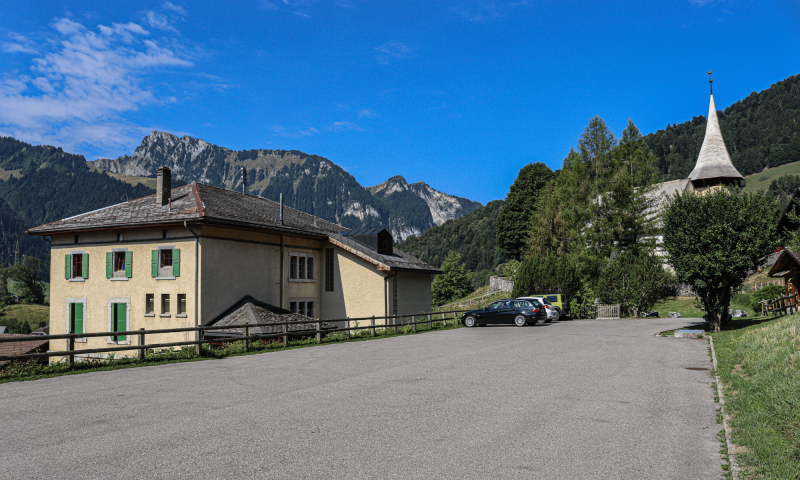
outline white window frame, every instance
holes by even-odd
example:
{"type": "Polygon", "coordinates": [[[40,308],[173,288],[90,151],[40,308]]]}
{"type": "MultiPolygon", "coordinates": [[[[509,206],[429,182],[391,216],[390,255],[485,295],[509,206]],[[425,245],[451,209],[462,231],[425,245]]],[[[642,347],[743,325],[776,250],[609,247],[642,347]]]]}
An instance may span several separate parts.
{"type": "MultiPolygon", "coordinates": [[[[125,331],[131,331],[131,304],[130,297],[108,297],[108,332],[112,332],[113,317],[112,304],[123,303],[127,304],[126,309],[126,326],[125,331]]],[[[109,335],[107,338],[107,344],[131,345],[131,335],[127,335],[127,340],[121,341],[114,340],[113,335],[109,335]]]]}
{"type": "MultiPolygon", "coordinates": [[[[299,276],[299,257],[312,258],[314,259],[314,271],[317,268],[316,253],[312,252],[299,252],[291,251],[288,253],[289,257],[289,265],[288,280],[289,282],[304,283],[312,283],[316,282],[316,272],[314,272],[314,278],[311,279],[307,278],[292,278],[291,275],[291,256],[298,257],[297,263],[298,273],[299,276]]],[[[307,277],[307,259],[304,263],[306,270],[306,277],[307,277]]]]}
{"type": "MultiPolygon", "coordinates": [[[[314,297],[293,297],[288,299],[289,306],[292,302],[297,302],[298,304],[298,315],[299,313],[299,303],[301,302],[305,302],[307,306],[308,301],[309,302],[314,302],[315,306],[315,310],[317,310],[318,306],[318,300],[314,297]]],[[[318,318],[316,317],[311,317],[314,318],[318,318]]]]}
{"type": "MultiPolygon", "coordinates": [[[[85,250],[71,250],[70,253],[70,277],[69,282],[85,282],[86,278],[85,280],[82,275],[75,277],[72,276],[73,272],[72,273],[73,267],[73,257],[76,255],[82,255],[86,253],[85,250]]],[[[83,268],[83,266],[80,267],[83,268]]]]}
{"type": "MultiPolygon", "coordinates": [[[[86,328],[87,324],[87,297],[67,297],[66,310],[66,324],[65,333],[70,335],[70,324],[71,320],[70,315],[70,304],[75,303],[83,303],[84,327],[84,333],[88,333],[86,328]]],[[[76,338],[75,341],[77,343],[86,343],[89,338],[83,337],[85,338],[76,338]]],[[[66,340],[68,346],[68,339],[64,339],[66,340]]]]}

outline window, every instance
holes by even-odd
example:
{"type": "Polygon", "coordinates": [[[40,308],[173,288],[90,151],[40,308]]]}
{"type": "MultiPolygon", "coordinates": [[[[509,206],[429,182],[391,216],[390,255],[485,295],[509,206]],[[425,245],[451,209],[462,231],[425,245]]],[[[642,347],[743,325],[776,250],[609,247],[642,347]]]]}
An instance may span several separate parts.
{"type": "Polygon", "coordinates": [[[65,279],[70,280],[82,281],[88,278],[88,255],[82,251],[76,251],[65,256],[65,279]]]}
{"type": "Polygon", "coordinates": [[[164,315],[169,315],[170,311],[170,295],[168,294],[162,294],[161,297],[161,314],[164,315]]]}
{"type": "Polygon", "coordinates": [[[306,258],[304,257],[298,257],[298,268],[299,278],[301,279],[305,279],[306,277],[306,258]]]}
{"type": "Polygon", "coordinates": [[[154,300],[154,294],[146,294],[145,316],[146,315],[154,315],[155,311],[154,300]]]}
{"type": "Polygon", "coordinates": [[[75,244],[79,244],[80,242],[80,235],[75,235],[74,238],[74,242],[75,244]]]}
{"type": "Polygon", "coordinates": [[[314,315],[314,301],[309,298],[296,298],[294,299],[290,299],[289,306],[289,310],[294,313],[306,316],[313,317],[314,315]]]}
{"type": "Polygon", "coordinates": [[[160,279],[173,279],[180,276],[180,249],[177,249],[172,246],[161,246],[156,250],[152,250],[151,276],[160,279]]]}
{"type": "MultiPolygon", "coordinates": [[[[122,332],[127,331],[127,303],[111,303],[111,332],[122,332]]],[[[112,340],[119,342],[128,340],[126,335],[116,335],[112,336],[112,340]]]]}
{"type": "Polygon", "coordinates": [[[117,236],[117,242],[121,242],[123,241],[123,237],[122,233],[118,233],[117,236]]]}
{"type": "Polygon", "coordinates": [[[186,308],[186,294],[178,294],[177,297],[177,314],[181,315],[185,315],[187,311],[186,308]]]}
{"type": "Polygon", "coordinates": [[[306,302],[306,308],[307,312],[306,315],[313,318],[314,316],[314,302],[312,301],[308,301],[310,302],[306,302]]]}
{"type": "Polygon", "coordinates": [[[162,238],[166,239],[167,237],[168,239],[168,230],[162,230],[162,238]]]}
{"type": "Polygon", "coordinates": [[[114,251],[106,253],[106,278],[123,279],[131,278],[132,274],[132,252],[127,251],[127,249],[114,249],[114,251]]]}
{"type": "Polygon", "coordinates": [[[504,302],[500,301],[496,301],[498,302],[495,302],[486,307],[487,310],[496,310],[500,308],[504,305],[504,302]]]}
{"type": "Polygon", "coordinates": [[[558,296],[554,295],[551,295],[546,297],[546,300],[552,303],[553,302],[558,302],[558,296]]]}
{"type": "Polygon", "coordinates": [[[70,323],[69,328],[69,332],[75,334],[80,334],[84,333],[84,304],[75,302],[73,303],[69,303],[69,319],[70,323]]]}
{"type": "Polygon", "coordinates": [[[294,313],[298,313],[298,302],[290,302],[289,305],[289,310],[294,313]]]}
{"type": "Polygon", "coordinates": [[[297,265],[298,257],[296,256],[290,256],[290,273],[289,278],[298,278],[297,273],[297,265]]]}
{"type": "Polygon", "coordinates": [[[313,270],[314,264],[314,253],[303,253],[289,252],[289,278],[296,281],[307,280],[313,280],[314,278],[313,270]]]}
{"type": "Polygon", "coordinates": [[[325,292],[334,292],[334,248],[327,248],[325,254],[325,292]]]}

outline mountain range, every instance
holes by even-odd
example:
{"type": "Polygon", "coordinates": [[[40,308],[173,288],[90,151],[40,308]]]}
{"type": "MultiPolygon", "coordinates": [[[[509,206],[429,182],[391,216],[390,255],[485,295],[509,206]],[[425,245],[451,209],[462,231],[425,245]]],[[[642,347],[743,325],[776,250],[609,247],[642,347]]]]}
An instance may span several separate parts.
{"type": "Polygon", "coordinates": [[[403,177],[396,176],[377,186],[365,188],[354,177],[339,166],[326,158],[297,151],[256,149],[236,151],[187,136],[179,137],[168,133],[156,131],[145,137],[132,154],[113,159],[100,159],[88,163],[102,171],[136,177],[153,177],[160,166],[168,166],[174,176],[187,183],[196,182],[236,190],[242,190],[242,167],[247,169],[247,192],[277,201],[281,193],[286,205],[353,229],[387,227],[398,241],[474,211],[482,205],[477,202],[439,192],[421,181],[409,185],[403,177]]]}

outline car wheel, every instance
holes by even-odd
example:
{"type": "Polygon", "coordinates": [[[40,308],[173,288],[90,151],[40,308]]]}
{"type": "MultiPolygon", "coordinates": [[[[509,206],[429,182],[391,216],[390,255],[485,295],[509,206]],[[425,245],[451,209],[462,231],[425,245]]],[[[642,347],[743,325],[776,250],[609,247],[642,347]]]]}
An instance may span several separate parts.
{"type": "Polygon", "coordinates": [[[467,316],[464,320],[464,325],[467,327],[474,327],[476,324],[475,318],[472,316],[467,316]]]}
{"type": "Polygon", "coordinates": [[[528,323],[523,315],[519,315],[515,317],[514,322],[516,326],[522,327],[526,325],[528,323]]]}

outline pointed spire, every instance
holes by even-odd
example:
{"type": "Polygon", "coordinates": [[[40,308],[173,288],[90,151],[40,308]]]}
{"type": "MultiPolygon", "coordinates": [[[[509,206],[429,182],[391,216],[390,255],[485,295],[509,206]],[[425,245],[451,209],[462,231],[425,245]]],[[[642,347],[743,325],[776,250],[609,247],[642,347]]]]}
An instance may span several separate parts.
{"type": "Polygon", "coordinates": [[[720,183],[724,179],[740,179],[744,177],[735,169],[722,137],[718,119],[712,90],[711,94],[707,125],[704,140],[694,169],[688,177],[692,182],[703,180],[707,183],[720,183]]]}

